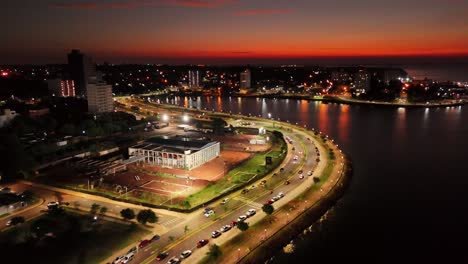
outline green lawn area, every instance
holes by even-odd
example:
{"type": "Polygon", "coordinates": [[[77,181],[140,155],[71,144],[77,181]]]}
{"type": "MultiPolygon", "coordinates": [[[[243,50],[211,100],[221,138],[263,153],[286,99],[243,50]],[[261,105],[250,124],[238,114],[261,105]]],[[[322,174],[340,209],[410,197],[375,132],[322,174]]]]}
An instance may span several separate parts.
{"type": "Polygon", "coordinates": [[[206,202],[213,198],[221,195],[239,185],[243,185],[261,178],[274,169],[281,163],[287,153],[282,150],[286,148],[285,140],[278,140],[271,150],[267,152],[257,154],[237,167],[228,172],[227,176],[213,184],[209,185],[201,191],[190,196],[186,199],[192,207],[206,202]],[[272,165],[265,166],[265,156],[272,156],[272,165]]]}
{"type": "Polygon", "coordinates": [[[113,252],[127,246],[133,241],[138,240],[149,232],[136,225],[133,225],[99,219],[97,223],[92,224],[88,215],[82,215],[67,211],[58,215],[45,215],[22,225],[4,232],[0,233],[0,247],[3,251],[2,256],[5,259],[12,260],[16,263],[48,263],[52,264],[73,263],[100,263],[110,256],[113,252]]]}

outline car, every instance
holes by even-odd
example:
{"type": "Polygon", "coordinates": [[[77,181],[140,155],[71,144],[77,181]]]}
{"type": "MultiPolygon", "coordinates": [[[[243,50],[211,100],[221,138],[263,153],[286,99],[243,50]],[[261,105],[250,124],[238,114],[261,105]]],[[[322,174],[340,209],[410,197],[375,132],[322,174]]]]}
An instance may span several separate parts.
{"type": "Polygon", "coordinates": [[[145,247],[151,243],[151,241],[146,239],[147,240],[142,240],[139,244],[138,246],[140,249],[145,247]]]}
{"type": "Polygon", "coordinates": [[[133,259],[135,254],[134,252],[131,252],[127,254],[124,258],[121,263],[125,264],[129,262],[133,259]]]}
{"type": "Polygon", "coordinates": [[[155,235],[149,240],[152,242],[156,241],[160,239],[160,235],[155,235]]]}
{"type": "Polygon", "coordinates": [[[283,198],[285,194],[282,192],[280,192],[277,196],[281,198],[283,198]]]}
{"type": "Polygon", "coordinates": [[[184,251],[180,254],[180,258],[183,259],[185,259],[189,257],[192,253],[192,251],[190,250],[186,250],[184,251]]]}
{"type": "Polygon", "coordinates": [[[316,162],[320,162],[320,159],[318,158],[317,157],[316,162]]]}
{"type": "Polygon", "coordinates": [[[205,239],[201,239],[203,240],[198,241],[197,246],[197,248],[200,248],[209,243],[209,240],[205,239]]]}
{"type": "Polygon", "coordinates": [[[12,220],[10,219],[6,224],[6,226],[11,226],[12,224],[12,220]]]}
{"type": "Polygon", "coordinates": [[[156,258],[156,260],[160,261],[166,258],[169,254],[166,252],[162,252],[158,254],[156,258]]]}
{"type": "Polygon", "coordinates": [[[231,224],[232,227],[237,226],[237,221],[232,221],[231,224]]]}
{"type": "Polygon", "coordinates": [[[296,160],[298,160],[298,156],[296,154],[293,159],[296,160]]]}
{"type": "Polygon", "coordinates": [[[243,215],[239,216],[239,218],[237,220],[237,222],[241,222],[247,219],[247,216],[243,215]]]}
{"type": "Polygon", "coordinates": [[[264,186],[265,185],[267,181],[266,180],[262,180],[260,183],[261,186],[264,186]]]}
{"type": "Polygon", "coordinates": [[[213,210],[209,210],[211,211],[207,211],[204,215],[205,217],[209,217],[215,213],[213,210]]]}
{"type": "Polygon", "coordinates": [[[283,172],[285,170],[282,166],[282,168],[280,168],[280,172],[283,172]]]}
{"type": "Polygon", "coordinates": [[[298,173],[299,174],[303,174],[303,170],[299,170],[298,173]]]}
{"type": "Polygon", "coordinates": [[[216,230],[212,232],[212,236],[210,237],[215,238],[216,238],[220,236],[222,233],[216,230]]]}
{"type": "Polygon", "coordinates": [[[247,189],[243,189],[241,192],[241,194],[245,194],[249,192],[249,190],[247,189]]]}
{"type": "Polygon", "coordinates": [[[309,176],[313,175],[312,174],[312,171],[308,171],[307,174],[309,176]]]}
{"type": "Polygon", "coordinates": [[[179,264],[181,262],[180,259],[174,257],[172,258],[166,263],[171,264],[179,264]]]}
{"type": "Polygon", "coordinates": [[[127,253],[127,254],[132,253],[137,251],[137,247],[135,246],[136,247],[132,247],[127,253]]]}
{"type": "Polygon", "coordinates": [[[122,263],[123,259],[124,261],[125,255],[121,256],[116,257],[116,259],[111,263],[114,264],[122,263]]]}
{"type": "Polygon", "coordinates": [[[229,231],[232,227],[231,225],[224,225],[220,230],[221,232],[225,232],[229,231]]]}
{"type": "Polygon", "coordinates": [[[210,207],[207,207],[203,209],[203,213],[205,213],[209,211],[212,211],[214,209],[210,207]]]}
{"type": "Polygon", "coordinates": [[[254,209],[250,209],[250,211],[249,209],[247,213],[246,211],[246,216],[249,217],[250,217],[256,214],[256,210],[254,209]]]}
{"type": "Polygon", "coordinates": [[[273,204],[275,201],[272,199],[270,199],[266,201],[265,204],[273,204]]]}
{"type": "Polygon", "coordinates": [[[224,205],[229,201],[229,198],[224,198],[226,199],[223,199],[221,203],[219,204],[224,205]]]}
{"type": "Polygon", "coordinates": [[[274,196],[271,200],[274,202],[278,201],[281,197],[277,196],[274,196]]]}
{"type": "Polygon", "coordinates": [[[49,207],[55,207],[59,206],[59,202],[51,201],[53,202],[49,202],[47,205],[47,207],[51,208],[49,207]]]}
{"type": "Polygon", "coordinates": [[[283,184],[288,185],[290,184],[290,181],[286,180],[288,181],[284,181],[286,182],[283,184]]]}
{"type": "Polygon", "coordinates": [[[299,179],[304,179],[304,175],[301,174],[299,177],[299,179]]]}
{"type": "Polygon", "coordinates": [[[256,188],[256,187],[257,186],[253,185],[249,188],[252,190],[256,188]]]}

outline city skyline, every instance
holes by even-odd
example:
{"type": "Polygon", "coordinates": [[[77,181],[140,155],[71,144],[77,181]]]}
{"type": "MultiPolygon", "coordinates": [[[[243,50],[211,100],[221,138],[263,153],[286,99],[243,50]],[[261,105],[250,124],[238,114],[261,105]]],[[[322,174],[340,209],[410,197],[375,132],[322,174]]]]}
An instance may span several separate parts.
{"type": "Polygon", "coordinates": [[[33,1],[26,0],[6,4],[1,15],[8,42],[1,44],[1,55],[4,64],[31,63],[62,63],[66,60],[63,55],[74,47],[93,57],[97,62],[104,61],[115,63],[129,62],[150,63],[249,63],[299,61],[313,58],[352,57],[466,57],[468,53],[468,19],[464,15],[468,9],[468,1],[403,1],[399,0],[386,3],[374,3],[368,0],[360,0],[350,3],[337,0],[316,3],[300,0],[292,1],[276,1],[208,0],[114,1],[33,1]]]}

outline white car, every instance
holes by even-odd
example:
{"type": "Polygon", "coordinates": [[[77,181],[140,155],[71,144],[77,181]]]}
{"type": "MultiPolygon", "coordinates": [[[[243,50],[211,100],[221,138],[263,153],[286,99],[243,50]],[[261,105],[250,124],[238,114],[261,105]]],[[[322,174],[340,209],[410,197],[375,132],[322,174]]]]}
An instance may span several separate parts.
{"type": "Polygon", "coordinates": [[[283,198],[285,194],[282,192],[280,192],[277,196],[281,198],[283,198]]]}
{"type": "Polygon", "coordinates": [[[246,211],[246,216],[249,217],[250,217],[256,214],[256,210],[254,209],[250,209],[250,211],[249,209],[247,213],[246,211]]]}
{"type": "Polygon", "coordinates": [[[184,251],[180,254],[180,258],[185,259],[189,257],[192,253],[192,251],[190,250],[186,250],[184,251]]]}
{"type": "Polygon", "coordinates": [[[210,211],[205,212],[204,216],[205,214],[205,217],[209,217],[214,214],[214,211],[212,210],[208,210],[210,211]]]}
{"type": "Polygon", "coordinates": [[[58,202],[52,201],[54,202],[50,202],[46,205],[49,207],[58,206],[59,204],[59,202],[58,202]]]}
{"type": "Polygon", "coordinates": [[[312,171],[308,171],[307,175],[310,176],[312,175],[312,171]]]}
{"type": "Polygon", "coordinates": [[[135,254],[134,252],[131,252],[127,254],[124,258],[121,263],[125,264],[129,262],[133,259],[135,254]]]}
{"type": "Polygon", "coordinates": [[[229,198],[226,198],[222,200],[221,205],[222,205],[226,204],[229,200],[229,198]]]}
{"type": "Polygon", "coordinates": [[[124,260],[125,256],[123,255],[124,256],[120,256],[115,259],[112,263],[113,264],[123,263],[121,262],[124,260]]]}
{"type": "Polygon", "coordinates": [[[220,230],[221,232],[225,232],[229,231],[232,227],[231,225],[227,225],[223,226],[220,230]]]}
{"type": "Polygon", "coordinates": [[[237,222],[241,222],[247,219],[247,216],[243,215],[239,216],[239,218],[237,220],[237,222]]]}
{"type": "Polygon", "coordinates": [[[278,201],[281,197],[280,196],[276,196],[271,199],[272,200],[275,202],[278,201]]]}

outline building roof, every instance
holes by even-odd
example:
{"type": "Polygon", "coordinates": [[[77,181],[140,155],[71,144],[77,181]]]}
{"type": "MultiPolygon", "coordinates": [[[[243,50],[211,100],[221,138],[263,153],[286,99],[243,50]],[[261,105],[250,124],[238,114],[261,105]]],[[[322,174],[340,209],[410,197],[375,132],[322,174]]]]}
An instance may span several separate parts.
{"type": "Polygon", "coordinates": [[[188,150],[199,150],[216,143],[215,141],[202,140],[186,138],[172,138],[158,137],[155,137],[148,139],[144,142],[149,143],[156,145],[163,146],[167,148],[176,148],[188,150]]]}

